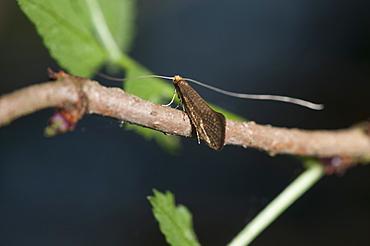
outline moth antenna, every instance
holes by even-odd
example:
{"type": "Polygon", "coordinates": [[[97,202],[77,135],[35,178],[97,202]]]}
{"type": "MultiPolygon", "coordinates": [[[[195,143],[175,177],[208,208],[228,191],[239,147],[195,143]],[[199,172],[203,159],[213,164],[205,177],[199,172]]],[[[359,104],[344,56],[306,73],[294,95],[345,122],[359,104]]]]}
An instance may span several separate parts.
{"type": "MultiPolygon", "coordinates": [[[[191,82],[220,93],[226,95],[238,98],[250,99],[263,100],[267,100],[285,102],[294,104],[309,108],[315,110],[320,110],[324,109],[324,104],[318,104],[314,103],[304,100],[285,96],[273,95],[261,95],[251,94],[237,93],[228,91],[209,85],[208,85],[196,80],[188,78],[182,78],[185,80],[191,82]]],[[[129,78],[122,79],[110,76],[100,72],[95,73],[100,77],[114,81],[127,81],[132,79],[147,78],[160,78],[164,79],[173,80],[174,77],[158,75],[145,75],[129,78]]]]}
{"type": "Polygon", "coordinates": [[[159,78],[171,80],[174,78],[172,77],[157,75],[144,75],[135,77],[127,78],[118,78],[110,76],[100,72],[96,72],[97,75],[103,78],[114,81],[118,81],[122,82],[123,81],[127,81],[132,79],[147,78],[151,78],[149,77],[155,78],[159,78]]]}
{"type": "Polygon", "coordinates": [[[217,88],[192,79],[186,78],[184,78],[184,80],[192,82],[204,87],[229,96],[240,98],[250,99],[263,100],[270,100],[275,101],[286,102],[298,105],[309,108],[315,110],[321,110],[325,107],[324,106],[323,104],[318,104],[307,101],[300,99],[285,96],[273,95],[260,95],[248,94],[238,93],[232,92],[217,88]]]}

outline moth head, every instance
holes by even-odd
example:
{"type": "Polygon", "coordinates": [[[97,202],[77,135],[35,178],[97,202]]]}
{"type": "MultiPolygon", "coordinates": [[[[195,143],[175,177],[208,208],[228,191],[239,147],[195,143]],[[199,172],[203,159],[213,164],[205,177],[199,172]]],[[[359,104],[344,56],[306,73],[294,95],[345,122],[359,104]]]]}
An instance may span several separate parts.
{"type": "Polygon", "coordinates": [[[179,82],[180,81],[184,79],[179,75],[175,75],[173,78],[173,82],[174,84],[179,82]]]}

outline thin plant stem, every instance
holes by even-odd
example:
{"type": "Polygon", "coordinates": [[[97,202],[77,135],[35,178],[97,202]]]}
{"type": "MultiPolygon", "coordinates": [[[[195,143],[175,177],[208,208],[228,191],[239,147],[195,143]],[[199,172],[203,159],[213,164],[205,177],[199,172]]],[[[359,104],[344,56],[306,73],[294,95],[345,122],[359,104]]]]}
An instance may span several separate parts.
{"type": "Polygon", "coordinates": [[[269,225],[292,204],[302,195],[318,181],[324,174],[324,168],[321,164],[316,161],[309,160],[311,161],[306,161],[307,169],[297,178],[282,192],[262,211],[227,245],[230,246],[244,246],[248,245],[269,225]]]}

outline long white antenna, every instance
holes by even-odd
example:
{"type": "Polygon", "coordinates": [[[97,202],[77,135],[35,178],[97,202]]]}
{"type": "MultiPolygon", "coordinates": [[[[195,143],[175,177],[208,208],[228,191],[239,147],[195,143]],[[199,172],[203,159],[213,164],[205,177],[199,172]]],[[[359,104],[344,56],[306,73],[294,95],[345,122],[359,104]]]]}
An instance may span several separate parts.
{"type": "Polygon", "coordinates": [[[129,78],[125,78],[125,79],[113,77],[99,72],[96,73],[96,74],[101,77],[109,80],[116,81],[126,81],[134,79],[145,78],[160,78],[165,79],[172,80],[175,78],[173,77],[157,75],[145,75],[129,78]]]}
{"type": "Polygon", "coordinates": [[[273,95],[265,95],[245,94],[232,92],[220,89],[200,82],[192,79],[186,78],[184,78],[184,80],[189,81],[218,92],[222,94],[239,98],[251,99],[264,100],[269,100],[285,102],[295,104],[316,110],[321,110],[325,107],[324,106],[323,104],[318,104],[307,101],[300,99],[285,96],[273,95]]]}
{"type": "MultiPolygon", "coordinates": [[[[309,108],[315,110],[322,110],[325,106],[322,104],[318,104],[307,101],[300,99],[285,96],[273,95],[265,95],[247,94],[231,92],[208,85],[193,79],[187,78],[182,78],[186,81],[192,82],[199,85],[209,89],[213,90],[222,94],[238,98],[252,99],[261,100],[270,100],[275,101],[286,102],[298,105],[309,108]]],[[[173,77],[157,75],[147,75],[139,76],[131,78],[121,79],[109,76],[98,72],[97,74],[102,77],[110,80],[117,81],[125,81],[133,79],[154,77],[157,78],[161,78],[171,80],[175,79],[173,77]]]]}

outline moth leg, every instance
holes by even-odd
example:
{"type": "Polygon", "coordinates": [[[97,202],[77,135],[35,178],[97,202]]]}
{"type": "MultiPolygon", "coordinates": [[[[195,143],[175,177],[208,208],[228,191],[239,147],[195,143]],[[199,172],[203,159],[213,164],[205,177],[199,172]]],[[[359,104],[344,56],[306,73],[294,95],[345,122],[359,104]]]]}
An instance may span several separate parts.
{"type": "MultiPolygon", "coordinates": [[[[180,106],[180,104],[182,104],[181,97],[179,97],[179,101],[176,107],[174,108],[177,109],[180,106]]],[[[182,107],[183,111],[185,112],[185,108],[184,107],[182,107]]],[[[175,90],[175,93],[176,93],[176,90],[175,90]]],[[[183,105],[182,106],[183,106],[183,105]]]]}
{"type": "MultiPolygon", "coordinates": [[[[167,106],[167,107],[171,105],[174,101],[174,99],[176,95],[176,90],[175,88],[174,94],[171,100],[168,104],[164,105],[161,106],[167,106]]],[[[178,106],[177,104],[176,109],[178,106]]]]}
{"type": "Polygon", "coordinates": [[[197,130],[195,130],[197,136],[198,144],[200,144],[200,138],[197,130]]]}
{"type": "Polygon", "coordinates": [[[183,111],[183,118],[182,116],[183,120],[184,122],[186,120],[186,116],[184,115],[187,115],[185,111],[183,111]]]}

